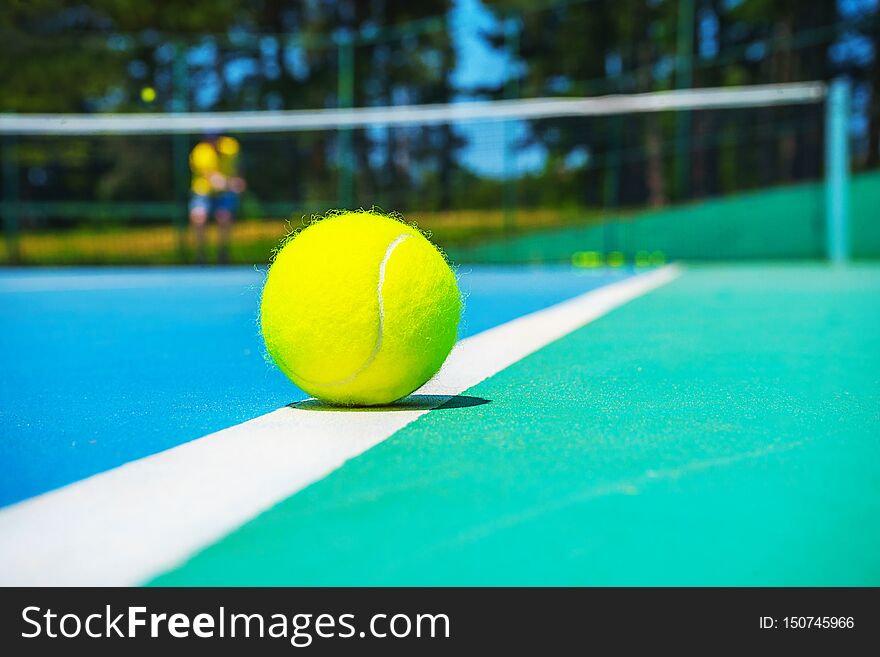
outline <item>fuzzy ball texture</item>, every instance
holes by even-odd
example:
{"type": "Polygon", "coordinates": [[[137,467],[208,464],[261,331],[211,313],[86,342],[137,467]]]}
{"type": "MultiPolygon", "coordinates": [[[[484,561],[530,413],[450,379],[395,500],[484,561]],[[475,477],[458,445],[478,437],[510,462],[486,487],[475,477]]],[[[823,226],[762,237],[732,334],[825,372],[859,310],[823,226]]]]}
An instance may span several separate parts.
{"type": "Polygon", "coordinates": [[[397,219],[369,211],[335,213],[317,221],[285,241],[269,269],[261,301],[261,327],[267,349],[277,366],[298,386],[314,397],[335,405],[362,406],[387,404],[406,396],[428,381],[439,369],[455,343],[462,302],[454,273],[440,251],[417,229],[397,219]]]}

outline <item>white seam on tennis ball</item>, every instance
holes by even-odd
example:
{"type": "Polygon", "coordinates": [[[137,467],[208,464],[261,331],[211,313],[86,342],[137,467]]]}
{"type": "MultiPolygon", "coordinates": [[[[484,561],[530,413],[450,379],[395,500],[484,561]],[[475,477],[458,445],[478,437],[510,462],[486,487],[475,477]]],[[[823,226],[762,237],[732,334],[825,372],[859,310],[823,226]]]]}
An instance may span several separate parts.
{"type": "Polygon", "coordinates": [[[387,264],[392,254],[399,244],[413,236],[409,234],[401,234],[392,241],[387,248],[379,267],[379,272],[377,288],[378,310],[378,327],[377,338],[373,350],[365,362],[351,375],[342,380],[330,382],[324,382],[307,379],[293,372],[294,376],[304,383],[325,386],[338,386],[352,382],[366,370],[375,361],[382,347],[384,330],[384,301],[382,293],[385,280],[385,275],[387,264]]]}

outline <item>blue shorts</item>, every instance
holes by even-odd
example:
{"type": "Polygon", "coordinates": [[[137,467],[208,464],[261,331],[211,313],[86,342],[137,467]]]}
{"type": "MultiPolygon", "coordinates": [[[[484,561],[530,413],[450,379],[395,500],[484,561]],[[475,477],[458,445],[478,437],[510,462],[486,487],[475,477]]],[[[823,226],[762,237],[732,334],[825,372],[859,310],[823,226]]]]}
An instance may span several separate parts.
{"type": "Polygon", "coordinates": [[[191,211],[198,209],[204,210],[208,214],[222,210],[226,210],[233,214],[237,211],[239,203],[238,194],[226,191],[213,196],[200,194],[192,194],[189,207],[191,211]]]}

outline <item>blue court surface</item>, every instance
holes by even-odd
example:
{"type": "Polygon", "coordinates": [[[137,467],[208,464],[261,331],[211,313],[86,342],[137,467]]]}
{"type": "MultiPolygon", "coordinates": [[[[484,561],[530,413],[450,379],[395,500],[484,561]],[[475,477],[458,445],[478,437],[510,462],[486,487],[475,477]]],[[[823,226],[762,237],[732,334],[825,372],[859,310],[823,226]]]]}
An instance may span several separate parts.
{"type": "MultiPolygon", "coordinates": [[[[4,464],[0,490],[0,506],[13,503],[258,416],[306,397],[267,360],[258,327],[259,292],[266,272],[244,267],[195,270],[134,268],[10,270],[0,272],[0,363],[0,461],[4,464]]],[[[458,273],[466,304],[459,337],[466,337],[627,276],[630,272],[575,271],[565,267],[499,268],[463,266],[458,273]]]]}

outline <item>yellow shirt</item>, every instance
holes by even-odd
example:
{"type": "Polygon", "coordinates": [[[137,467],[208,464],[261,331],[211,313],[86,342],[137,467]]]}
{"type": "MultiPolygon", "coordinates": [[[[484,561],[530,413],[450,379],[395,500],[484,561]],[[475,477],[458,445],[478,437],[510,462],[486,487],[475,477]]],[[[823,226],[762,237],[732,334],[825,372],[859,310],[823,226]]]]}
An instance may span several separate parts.
{"type": "Polygon", "coordinates": [[[190,155],[190,165],[192,174],[191,189],[193,193],[201,195],[209,195],[215,191],[212,179],[218,174],[224,178],[233,177],[237,175],[238,156],[240,149],[239,143],[233,138],[224,136],[219,138],[215,145],[209,142],[200,142],[195,146],[190,155]]]}

